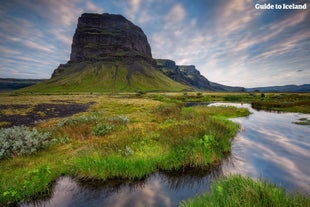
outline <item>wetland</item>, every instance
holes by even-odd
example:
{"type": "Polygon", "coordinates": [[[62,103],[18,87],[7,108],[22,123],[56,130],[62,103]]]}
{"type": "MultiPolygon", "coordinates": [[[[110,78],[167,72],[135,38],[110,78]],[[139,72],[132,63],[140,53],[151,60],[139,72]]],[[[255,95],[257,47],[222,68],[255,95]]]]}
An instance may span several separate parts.
{"type": "MultiPolygon", "coordinates": [[[[65,117],[52,117],[43,121],[36,122],[33,126],[40,131],[50,133],[51,144],[31,155],[23,155],[13,154],[12,158],[1,159],[1,202],[9,205],[18,203],[23,206],[74,206],[78,204],[92,206],[102,206],[116,204],[113,206],[143,205],[154,206],[158,205],[167,206],[189,205],[185,200],[210,191],[214,182],[232,174],[241,175],[271,181],[293,194],[297,192],[309,196],[309,179],[307,169],[304,169],[309,159],[309,143],[306,137],[309,132],[309,126],[293,124],[299,120],[309,119],[309,115],[298,113],[279,113],[253,110],[248,104],[228,106],[215,105],[185,107],[185,102],[225,101],[225,97],[232,97],[232,94],[187,94],[136,94],[106,95],[98,94],[37,96],[32,103],[33,107],[39,104],[55,104],[55,100],[66,101],[61,104],[81,104],[86,107],[83,112],[65,117]],[[40,198],[32,203],[28,203],[34,198],[40,198]],[[115,200],[122,201],[121,205],[115,200]]],[[[32,97],[17,96],[13,104],[27,105],[32,97]]],[[[248,100],[252,95],[237,95],[238,99],[248,100]]],[[[303,196],[298,203],[309,202],[303,196]]],[[[10,100],[6,99],[2,103],[10,104],[10,100]]],[[[309,98],[306,93],[305,101],[309,98]]]]}

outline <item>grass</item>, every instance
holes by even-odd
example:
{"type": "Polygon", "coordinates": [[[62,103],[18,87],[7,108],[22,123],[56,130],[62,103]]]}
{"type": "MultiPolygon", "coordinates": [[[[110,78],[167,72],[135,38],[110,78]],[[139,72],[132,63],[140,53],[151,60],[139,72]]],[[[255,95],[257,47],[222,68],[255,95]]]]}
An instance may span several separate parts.
{"type": "Polygon", "coordinates": [[[75,64],[73,63],[68,65],[61,74],[53,76],[53,78],[32,86],[21,89],[18,91],[21,92],[43,93],[49,92],[53,93],[66,92],[126,92],[149,91],[175,91],[190,90],[190,87],[174,81],[166,76],[149,64],[143,61],[136,62],[138,69],[132,69],[131,64],[120,61],[110,62],[95,63],[86,62],[75,64]],[[113,75],[115,73],[116,73],[115,79],[113,75]],[[118,69],[116,72],[116,70],[116,64],[118,69]]]}
{"type": "MultiPolygon", "coordinates": [[[[180,170],[188,168],[198,168],[207,169],[219,164],[220,162],[231,150],[231,141],[238,129],[238,125],[227,119],[238,116],[246,116],[250,113],[245,109],[229,107],[184,107],[184,102],[191,101],[201,102],[206,101],[225,101],[227,96],[240,96],[244,102],[254,100],[271,100],[280,99],[278,94],[267,94],[263,97],[251,95],[247,93],[165,93],[114,94],[84,93],[76,94],[71,92],[63,94],[52,93],[39,95],[23,94],[0,94],[0,103],[5,104],[26,104],[32,107],[39,103],[55,103],[63,101],[81,103],[96,102],[89,110],[64,119],[55,118],[36,124],[37,129],[51,133],[51,139],[57,140],[55,144],[32,155],[18,156],[0,161],[0,205],[7,205],[26,200],[49,195],[51,184],[59,177],[63,175],[73,176],[79,179],[99,179],[103,180],[117,178],[133,181],[144,177],[159,170],[180,170]]],[[[309,94],[293,94],[290,99],[294,97],[299,100],[309,99],[309,94]]]]}
{"type": "Polygon", "coordinates": [[[300,118],[299,121],[293,122],[294,124],[303,125],[310,125],[310,120],[306,118],[300,118]]]}
{"type": "MultiPolygon", "coordinates": [[[[43,131],[48,131],[51,135],[51,139],[58,140],[55,144],[32,155],[18,156],[0,161],[0,204],[8,204],[48,195],[51,183],[62,175],[71,175],[81,179],[99,179],[104,180],[116,177],[129,180],[139,179],[159,170],[177,170],[190,167],[201,168],[209,168],[220,163],[220,160],[230,152],[230,141],[238,129],[238,125],[224,118],[242,115],[248,115],[247,111],[240,112],[240,109],[223,107],[201,107],[185,108],[181,103],[168,103],[141,97],[137,99],[134,94],[130,96],[126,95],[85,95],[77,96],[73,95],[63,96],[59,95],[43,96],[37,96],[33,104],[46,101],[69,99],[72,101],[79,100],[86,103],[93,99],[97,102],[88,111],[63,119],[53,119],[38,123],[35,127],[43,131]]],[[[23,96],[17,96],[14,103],[18,104],[27,99],[23,96]]],[[[30,95],[28,99],[35,99],[30,95]]]]}
{"type": "Polygon", "coordinates": [[[166,102],[227,102],[250,103],[252,107],[258,110],[280,111],[287,112],[293,112],[310,114],[310,93],[263,93],[229,92],[204,92],[200,93],[194,92],[187,92],[185,93],[170,93],[160,94],[156,93],[147,95],[151,97],[158,100],[162,100],[166,102]]]}
{"type": "Polygon", "coordinates": [[[290,94],[272,94],[274,95],[268,97],[264,97],[260,100],[255,100],[251,102],[252,107],[259,110],[263,109],[264,110],[283,111],[294,112],[305,113],[309,114],[310,112],[310,97],[308,93],[302,94],[296,94],[292,93],[290,94]]]}
{"type": "Polygon", "coordinates": [[[231,176],[220,179],[213,184],[211,192],[206,193],[195,198],[184,201],[179,205],[182,207],[223,207],[254,206],[267,207],[271,206],[276,207],[299,207],[310,206],[310,198],[297,194],[288,194],[285,190],[265,181],[255,181],[247,177],[237,176],[231,176]]]}

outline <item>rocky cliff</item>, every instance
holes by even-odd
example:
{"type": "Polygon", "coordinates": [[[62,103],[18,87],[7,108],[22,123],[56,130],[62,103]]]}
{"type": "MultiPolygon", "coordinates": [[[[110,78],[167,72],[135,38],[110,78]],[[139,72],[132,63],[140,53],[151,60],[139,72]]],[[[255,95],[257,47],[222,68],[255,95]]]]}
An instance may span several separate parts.
{"type": "Polygon", "coordinates": [[[159,70],[172,79],[176,81],[190,86],[195,89],[213,91],[241,91],[245,90],[241,87],[232,87],[214,83],[210,81],[202,75],[200,73],[196,68],[194,65],[177,65],[174,61],[166,59],[156,59],[157,67],[159,70]]]}
{"type": "Polygon", "coordinates": [[[172,79],[176,81],[190,86],[197,89],[204,90],[209,90],[214,91],[215,89],[214,88],[210,86],[208,79],[201,75],[199,71],[196,69],[194,65],[182,65],[178,66],[174,61],[166,59],[158,59],[156,60],[157,66],[157,68],[172,79]]]}
{"type": "Polygon", "coordinates": [[[92,14],[86,13],[79,17],[77,27],[73,37],[72,48],[70,59],[73,62],[106,60],[125,59],[134,59],[141,58],[147,61],[152,61],[151,49],[146,36],[140,28],[129,21],[121,15],[107,14],[92,14]]]}

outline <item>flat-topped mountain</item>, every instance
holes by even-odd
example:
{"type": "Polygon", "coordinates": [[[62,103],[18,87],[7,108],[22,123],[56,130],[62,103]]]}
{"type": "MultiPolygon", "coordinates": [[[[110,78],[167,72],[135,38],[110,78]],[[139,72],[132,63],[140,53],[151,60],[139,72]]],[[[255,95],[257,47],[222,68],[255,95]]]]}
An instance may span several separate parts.
{"type": "Polygon", "coordinates": [[[144,91],[174,91],[191,90],[191,86],[176,82],[161,72],[157,69],[155,60],[152,58],[151,49],[146,36],[142,29],[132,23],[121,15],[109,14],[93,14],[85,13],[79,17],[72,44],[70,59],[66,64],[60,64],[58,68],[53,72],[51,79],[30,87],[21,90],[28,91],[53,91],[100,92],[144,91]]]}
{"type": "Polygon", "coordinates": [[[107,14],[92,14],[86,13],[79,17],[77,27],[73,39],[70,60],[74,62],[101,60],[112,60],[120,58],[142,58],[149,61],[152,60],[151,48],[144,33],[140,28],[129,21],[121,15],[107,14]]]}
{"type": "MultiPolygon", "coordinates": [[[[58,68],[54,70],[51,79],[44,81],[40,83],[20,90],[28,91],[51,92],[75,91],[78,92],[117,92],[140,91],[182,91],[197,90],[220,91],[228,91],[232,88],[221,85],[213,83],[203,76],[200,73],[193,65],[185,66],[177,66],[174,61],[164,59],[156,60],[152,58],[151,48],[149,44],[146,36],[140,27],[138,27],[121,15],[110,14],[106,13],[102,14],[96,14],[84,13],[79,17],[76,29],[73,38],[70,59],[66,64],[60,64],[58,68]]],[[[235,89],[241,91],[241,87],[235,89]]]]}

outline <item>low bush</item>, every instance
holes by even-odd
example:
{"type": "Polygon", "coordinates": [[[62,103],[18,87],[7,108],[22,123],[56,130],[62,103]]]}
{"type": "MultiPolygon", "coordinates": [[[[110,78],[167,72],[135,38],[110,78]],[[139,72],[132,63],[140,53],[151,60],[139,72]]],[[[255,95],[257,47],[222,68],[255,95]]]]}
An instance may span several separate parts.
{"type": "Polygon", "coordinates": [[[16,126],[9,128],[4,128],[0,129],[0,159],[12,157],[16,155],[32,154],[36,152],[40,149],[44,148],[49,145],[49,140],[50,134],[46,132],[44,133],[38,131],[37,129],[33,128],[32,129],[24,126],[16,126]]]}
{"type": "Polygon", "coordinates": [[[102,136],[107,134],[111,132],[114,128],[114,125],[103,123],[105,124],[100,123],[102,124],[97,124],[93,129],[92,131],[94,135],[98,136],[102,136]]]}
{"type": "Polygon", "coordinates": [[[95,112],[94,112],[87,115],[75,116],[69,118],[65,118],[60,121],[56,126],[58,127],[62,127],[68,125],[76,125],[81,123],[98,122],[103,120],[102,114],[95,112]]]}

